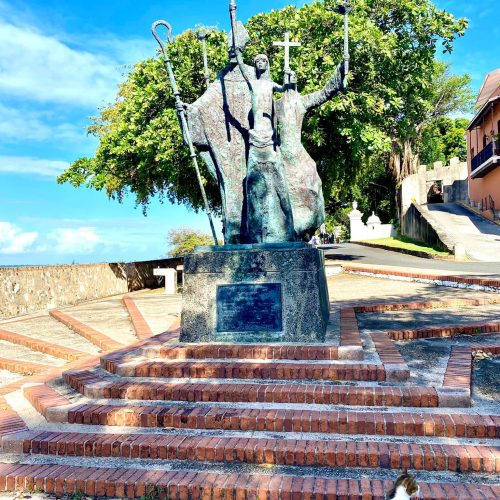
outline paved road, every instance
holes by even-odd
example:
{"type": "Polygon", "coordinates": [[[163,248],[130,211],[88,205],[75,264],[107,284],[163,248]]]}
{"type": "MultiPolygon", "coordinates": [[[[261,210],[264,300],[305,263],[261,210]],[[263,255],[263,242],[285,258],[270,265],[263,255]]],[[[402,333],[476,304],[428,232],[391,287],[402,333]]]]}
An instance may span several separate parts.
{"type": "Polygon", "coordinates": [[[445,203],[441,204],[433,204],[421,207],[425,210],[427,210],[431,217],[437,224],[436,228],[442,233],[446,234],[451,241],[463,244],[469,257],[474,260],[485,262],[500,262],[500,226],[488,221],[459,205],[455,203],[445,203]]]}
{"type": "Polygon", "coordinates": [[[390,251],[374,248],[365,247],[351,243],[344,243],[336,245],[326,245],[319,247],[324,250],[326,262],[336,260],[361,264],[369,264],[440,271],[449,271],[459,273],[465,273],[483,276],[500,275],[500,262],[464,262],[444,261],[431,259],[427,259],[390,251]]]}

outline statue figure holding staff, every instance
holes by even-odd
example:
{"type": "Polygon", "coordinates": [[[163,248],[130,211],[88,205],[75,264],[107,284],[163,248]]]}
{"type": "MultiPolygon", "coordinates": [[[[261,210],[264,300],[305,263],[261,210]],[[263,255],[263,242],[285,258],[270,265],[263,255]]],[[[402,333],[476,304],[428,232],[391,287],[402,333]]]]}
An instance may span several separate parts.
{"type": "MultiPolygon", "coordinates": [[[[228,38],[229,62],[220,72],[201,97],[191,104],[184,104],[187,114],[187,126],[193,142],[206,165],[210,174],[216,181],[220,190],[222,204],[224,239],[226,244],[246,243],[247,212],[246,214],[245,180],[247,171],[247,159],[251,109],[251,94],[237,61],[236,54],[242,54],[249,40],[249,35],[242,23],[238,21],[235,38],[230,34],[228,38]]],[[[254,67],[244,65],[249,79],[255,79],[254,67]]]]}
{"type": "Polygon", "coordinates": [[[305,116],[308,112],[330,100],[347,85],[347,75],[349,64],[348,27],[348,15],[351,9],[349,1],[344,0],[343,5],[331,10],[344,15],[344,61],[340,63],[326,85],[320,90],[303,96],[298,93],[296,74],[289,69],[289,47],[300,46],[299,42],[289,42],[289,32],[285,33],[285,42],[275,42],[274,45],[285,47],[285,62],[284,71],[288,78],[284,94],[276,103],[276,110],[280,139],[280,145],[288,186],[293,215],[295,236],[297,240],[309,240],[324,221],[325,217],[322,183],[317,171],[316,164],[302,144],[301,140],[303,121],[305,116]]]}
{"type": "Polygon", "coordinates": [[[280,145],[289,191],[293,215],[295,236],[297,240],[309,239],[324,221],[325,217],[322,183],[317,171],[316,164],[302,144],[301,139],[303,121],[306,114],[313,109],[321,105],[343,89],[344,75],[344,64],[341,63],[326,85],[319,91],[303,96],[297,91],[297,79],[295,73],[291,73],[289,82],[282,97],[276,102],[276,111],[280,134],[280,145]]]}
{"type": "MultiPolygon", "coordinates": [[[[251,117],[252,127],[249,131],[249,149],[247,165],[246,188],[247,222],[247,237],[249,243],[270,243],[290,241],[294,241],[292,212],[289,197],[288,188],[283,168],[283,163],[278,143],[274,119],[274,92],[283,91],[284,87],[273,82],[270,77],[268,56],[261,54],[257,55],[254,60],[255,67],[254,72],[255,78],[251,77],[250,73],[244,64],[241,53],[237,53],[238,64],[251,92],[252,113],[251,117]]],[[[234,38],[236,31],[235,0],[230,3],[231,20],[234,38]]]]}

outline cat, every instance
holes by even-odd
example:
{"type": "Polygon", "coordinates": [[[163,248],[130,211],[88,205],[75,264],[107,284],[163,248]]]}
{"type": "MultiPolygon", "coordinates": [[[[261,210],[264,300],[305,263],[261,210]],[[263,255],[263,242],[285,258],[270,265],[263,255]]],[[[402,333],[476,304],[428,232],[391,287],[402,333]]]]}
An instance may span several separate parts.
{"type": "Polygon", "coordinates": [[[411,497],[419,494],[419,487],[415,478],[404,471],[397,479],[392,489],[388,492],[386,496],[386,500],[410,500],[411,497]]]}

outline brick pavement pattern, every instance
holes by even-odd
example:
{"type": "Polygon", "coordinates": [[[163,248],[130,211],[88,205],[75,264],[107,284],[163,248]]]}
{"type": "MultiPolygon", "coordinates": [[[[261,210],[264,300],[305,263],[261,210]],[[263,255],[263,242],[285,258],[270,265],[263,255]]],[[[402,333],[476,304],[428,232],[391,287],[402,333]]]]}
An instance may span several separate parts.
{"type": "MultiPolygon", "coordinates": [[[[138,340],[127,347],[101,332],[83,321],[85,307],[79,306],[78,320],[67,309],[50,313],[104,351],[93,358],[46,340],[33,341],[4,329],[6,340],[68,361],[64,367],[39,367],[33,375],[0,387],[0,491],[40,490],[56,496],[79,494],[101,497],[195,499],[382,499],[403,469],[416,475],[424,499],[500,499],[500,414],[471,408],[472,356],[479,351],[499,355],[500,345],[475,343],[451,348],[442,382],[430,387],[410,382],[410,370],[393,339],[418,339],[420,334],[395,334],[393,330],[360,332],[355,313],[454,307],[472,307],[500,303],[498,295],[453,290],[462,295],[453,297],[444,291],[442,299],[393,301],[393,297],[367,296],[378,279],[362,278],[370,285],[364,288],[365,297],[349,296],[345,286],[330,306],[339,310],[339,336],[326,344],[179,344],[179,318],[172,322],[173,309],[162,333],[154,336],[147,320],[158,326],[165,315],[159,295],[139,294],[142,307],[137,307],[133,293],[120,302],[129,316],[138,340]],[[1,460],[8,455],[16,457],[12,464],[1,460]],[[148,295],[155,300],[146,308],[148,295]]],[[[436,335],[460,335],[465,327],[445,324],[436,335]]],[[[471,325],[490,333],[491,324],[471,325]]]]}

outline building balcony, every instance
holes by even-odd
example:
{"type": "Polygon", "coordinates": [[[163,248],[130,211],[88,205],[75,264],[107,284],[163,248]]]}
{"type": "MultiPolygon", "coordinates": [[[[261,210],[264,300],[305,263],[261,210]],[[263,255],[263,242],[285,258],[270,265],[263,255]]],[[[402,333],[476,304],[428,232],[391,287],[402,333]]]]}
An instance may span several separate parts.
{"type": "Polygon", "coordinates": [[[472,158],[471,163],[471,178],[480,178],[485,176],[500,164],[500,142],[496,141],[493,141],[486,146],[482,151],[472,158]]]}

